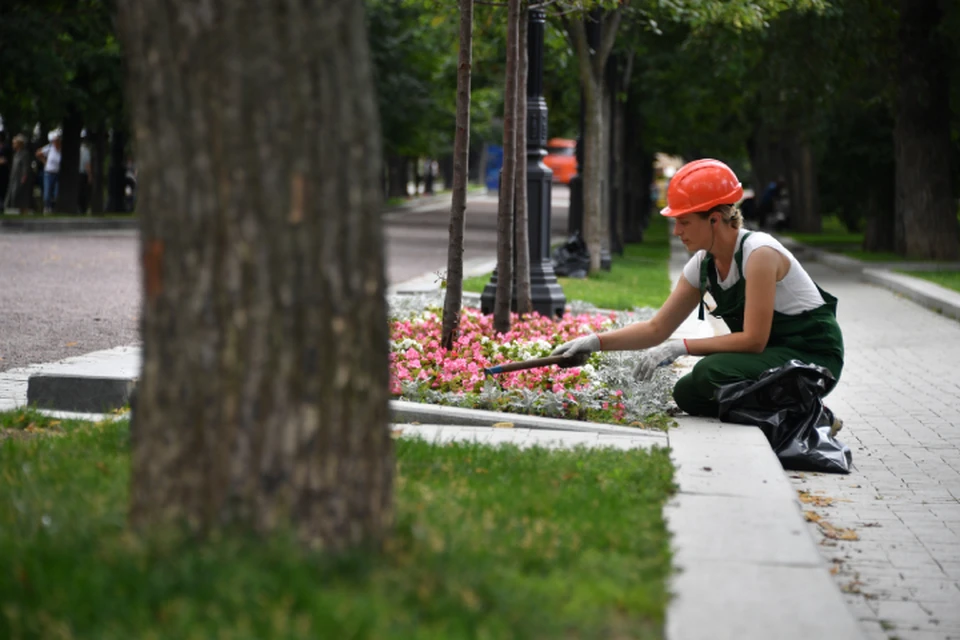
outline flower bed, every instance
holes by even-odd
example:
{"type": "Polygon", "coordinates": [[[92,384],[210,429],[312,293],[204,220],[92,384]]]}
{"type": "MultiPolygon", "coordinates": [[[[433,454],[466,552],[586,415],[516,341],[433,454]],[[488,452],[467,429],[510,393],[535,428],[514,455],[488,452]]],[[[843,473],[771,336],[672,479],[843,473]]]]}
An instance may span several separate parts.
{"type": "Polygon", "coordinates": [[[640,385],[631,378],[635,354],[623,352],[593,354],[585,366],[567,369],[547,367],[491,376],[485,375],[484,368],[503,363],[547,356],[557,345],[586,333],[605,331],[651,317],[654,311],[648,309],[629,312],[602,312],[585,305],[573,305],[561,320],[554,321],[537,314],[513,317],[510,332],[499,336],[492,327],[492,318],[470,308],[463,309],[459,337],[451,351],[440,347],[442,324],[442,297],[405,297],[391,301],[391,393],[399,399],[436,404],[637,426],[647,426],[659,421],[671,402],[672,375],[660,372],[653,381],[640,385]]]}

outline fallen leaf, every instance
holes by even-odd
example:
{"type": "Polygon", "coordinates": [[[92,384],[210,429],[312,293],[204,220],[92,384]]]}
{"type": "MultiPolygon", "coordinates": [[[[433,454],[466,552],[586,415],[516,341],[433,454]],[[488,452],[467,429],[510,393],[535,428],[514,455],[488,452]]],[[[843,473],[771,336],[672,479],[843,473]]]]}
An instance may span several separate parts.
{"type": "Polygon", "coordinates": [[[498,422],[491,425],[495,428],[514,428],[514,423],[510,422],[498,422]]]}
{"type": "Polygon", "coordinates": [[[400,437],[403,434],[404,430],[402,429],[393,429],[391,432],[391,436],[394,438],[400,437]]]}
{"type": "Polygon", "coordinates": [[[806,521],[819,523],[821,520],[821,516],[813,511],[804,511],[804,516],[806,521]]]}
{"type": "Polygon", "coordinates": [[[65,347],[74,347],[78,345],[78,343],[76,342],[70,342],[65,344],[65,347]]]}
{"type": "Polygon", "coordinates": [[[829,569],[830,575],[835,575],[839,573],[840,567],[839,565],[834,565],[829,569]]]}
{"type": "Polygon", "coordinates": [[[826,507],[831,505],[835,501],[831,498],[826,496],[815,495],[805,490],[798,490],[798,495],[801,502],[805,504],[811,504],[820,507],[826,507]]]}

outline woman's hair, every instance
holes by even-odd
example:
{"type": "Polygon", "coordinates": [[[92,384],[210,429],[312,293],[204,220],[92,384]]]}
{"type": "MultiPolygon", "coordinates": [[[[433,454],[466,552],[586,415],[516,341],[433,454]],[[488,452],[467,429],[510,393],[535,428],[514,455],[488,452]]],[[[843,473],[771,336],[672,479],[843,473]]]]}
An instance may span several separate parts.
{"type": "Polygon", "coordinates": [[[703,219],[707,219],[712,213],[716,212],[720,214],[722,221],[727,223],[734,229],[739,229],[743,223],[743,218],[738,206],[731,204],[725,204],[716,206],[706,212],[698,212],[703,219]]]}

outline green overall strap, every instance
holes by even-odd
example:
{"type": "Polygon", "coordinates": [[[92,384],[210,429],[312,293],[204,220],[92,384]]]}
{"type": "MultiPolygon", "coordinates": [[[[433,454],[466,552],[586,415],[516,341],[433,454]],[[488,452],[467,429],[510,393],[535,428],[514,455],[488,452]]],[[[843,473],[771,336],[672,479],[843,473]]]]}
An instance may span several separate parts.
{"type": "MultiPolygon", "coordinates": [[[[713,256],[707,253],[702,261],[701,259],[699,285],[700,299],[698,317],[699,320],[704,320],[705,316],[704,312],[705,306],[704,297],[706,292],[711,290],[709,274],[709,269],[713,264],[713,256]]],[[[740,241],[737,251],[734,258],[740,273],[741,280],[744,279],[742,267],[742,260],[743,242],[754,232],[748,231],[740,241]]],[[[720,285],[717,285],[718,290],[720,285]]]]}

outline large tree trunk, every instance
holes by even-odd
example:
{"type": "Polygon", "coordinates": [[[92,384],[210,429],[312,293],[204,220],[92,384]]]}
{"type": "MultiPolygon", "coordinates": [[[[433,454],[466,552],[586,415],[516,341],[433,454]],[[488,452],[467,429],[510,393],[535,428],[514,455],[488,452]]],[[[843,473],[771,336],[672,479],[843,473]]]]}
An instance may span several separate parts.
{"type": "Polygon", "coordinates": [[[513,223],[516,154],[516,115],[519,15],[519,0],[508,0],[508,11],[506,73],[504,102],[503,163],[499,193],[497,233],[497,279],[493,318],[494,329],[500,333],[508,332],[511,325],[511,310],[513,294],[513,246],[514,232],[513,223]]]}
{"type": "Polygon", "coordinates": [[[457,74],[456,130],[454,140],[454,163],[447,266],[447,283],[445,296],[441,342],[444,348],[451,349],[458,333],[462,301],[463,273],[463,256],[466,204],[467,182],[469,171],[469,143],[470,123],[473,17],[474,5],[473,0],[460,0],[460,23],[458,69],[457,74]]]}
{"type": "Polygon", "coordinates": [[[160,0],[124,0],[120,5],[120,31],[126,50],[142,189],[140,201],[144,294],[142,319],[143,365],[132,427],[131,522],[147,530],[183,523],[200,532],[233,525],[263,533],[281,529],[294,530],[305,544],[335,550],[380,540],[392,524],[393,449],[388,420],[388,334],[380,202],[380,135],[362,2],[336,0],[280,4],[241,0],[230,3],[171,3],[160,0]]]}
{"type": "Polygon", "coordinates": [[[584,124],[584,165],[582,169],[583,207],[583,224],[584,238],[590,254],[590,275],[601,269],[602,238],[606,227],[602,219],[602,169],[601,162],[603,126],[603,95],[604,69],[615,39],[621,16],[620,10],[609,13],[603,24],[599,47],[594,49],[588,45],[586,29],[583,20],[564,21],[565,27],[577,52],[585,113],[584,124]]]}
{"type": "Polygon", "coordinates": [[[899,91],[895,129],[896,165],[896,207],[898,252],[912,258],[956,260],[960,257],[956,205],[952,198],[950,165],[951,156],[949,82],[946,51],[942,40],[946,36],[936,32],[943,18],[938,0],[900,0],[899,49],[899,91]]]}
{"type": "Polygon", "coordinates": [[[528,44],[528,8],[523,8],[518,19],[518,84],[516,106],[516,141],[515,214],[516,296],[518,313],[525,314],[533,312],[531,284],[531,274],[527,200],[528,195],[527,184],[527,108],[528,44]]]}

